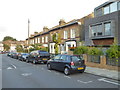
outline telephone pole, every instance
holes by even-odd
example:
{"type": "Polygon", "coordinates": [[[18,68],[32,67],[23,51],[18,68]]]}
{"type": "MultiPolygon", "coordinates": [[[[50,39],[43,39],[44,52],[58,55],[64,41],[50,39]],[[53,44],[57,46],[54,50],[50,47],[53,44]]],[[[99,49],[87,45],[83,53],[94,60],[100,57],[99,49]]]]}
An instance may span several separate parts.
{"type": "Polygon", "coordinates": [[[30,42],[29,38],[30,40],[29,36],[30,30],[29,29],[30,29],[29,25],[30,27],[29,23],[30,25],[30,20],[28,19],[28,54],[29,52],[29,46],[30,42]]]}

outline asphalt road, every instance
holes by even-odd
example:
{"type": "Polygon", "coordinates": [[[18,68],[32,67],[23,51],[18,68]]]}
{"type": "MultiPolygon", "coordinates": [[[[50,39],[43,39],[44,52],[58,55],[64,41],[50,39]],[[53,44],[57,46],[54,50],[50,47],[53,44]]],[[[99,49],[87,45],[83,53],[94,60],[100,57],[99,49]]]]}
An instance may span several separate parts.
{"type": "Polygon", "coordinates": [[[86,73],[75,73],[71,75],[67,76],[66,76],[61,72],[53,70],[47,70],[46,64],[39,64],[35,65],[30,63],[23,62],[16,59],[11,58],[5,55],[2,55],[2,88],[118,88],[119,85],[116,83],[119,83],[115,80],[110,79],[99,76],[94,75],[86,73]]]}

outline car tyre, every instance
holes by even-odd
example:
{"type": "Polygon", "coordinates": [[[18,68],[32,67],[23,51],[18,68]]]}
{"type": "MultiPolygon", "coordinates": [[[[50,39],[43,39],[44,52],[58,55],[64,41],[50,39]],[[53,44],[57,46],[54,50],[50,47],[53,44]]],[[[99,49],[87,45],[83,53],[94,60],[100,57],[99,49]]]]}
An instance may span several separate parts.
{"type": "Polygon", "coordinates": [[[70,69],[67,67],[65,67],[64,70],[64,74],[66,75],[70,75],[70,69]]]}
{"type": "Polygon", "coordinates": [[[37,61],[33,60],[33,64],[36,64],[36,62],[37,61]]]}
{"type": "Polygon", "coordinates": [[[47,64],[48,71],[49,70],[51,70],[52,69],[50,64],[47,64]]]}
{"type": "Polygon", "coordinates": [[[26,59],[26,62],[29,63],[29,61],[30,60],[26,59]]]}
{"type": "Polygon", "coordinates": [[[84,69],[78,72],[82,73],[86,70],[84,69]]]}

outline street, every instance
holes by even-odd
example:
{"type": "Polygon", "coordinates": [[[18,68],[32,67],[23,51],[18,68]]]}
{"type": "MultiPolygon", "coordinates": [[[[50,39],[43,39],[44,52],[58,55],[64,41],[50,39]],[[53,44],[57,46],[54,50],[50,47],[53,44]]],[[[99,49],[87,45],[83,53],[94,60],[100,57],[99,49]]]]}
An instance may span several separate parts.
{"type": "Polygon", "coordinates": [[[61,72],[53,70],[48,70],[46,64],[36,64],[36,65],[29,63],[23,62],[16,59],[11,58],[4,54],[3,56],[2,54],[2,88],[118,88],[118,81],[103,77],[94,75],[93,74],[83,73],[75,73],[68,76],[66,76],[61,72]]]}

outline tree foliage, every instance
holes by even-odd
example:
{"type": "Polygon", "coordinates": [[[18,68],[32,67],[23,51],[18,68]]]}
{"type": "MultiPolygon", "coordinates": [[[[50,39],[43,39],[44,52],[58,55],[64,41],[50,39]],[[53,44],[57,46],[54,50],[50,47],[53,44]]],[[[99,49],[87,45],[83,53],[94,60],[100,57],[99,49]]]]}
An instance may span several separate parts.
{"type": "Polygon", "coordinates": [[[9,45],[5,44],[3,46],[5,51],[9,51],[10,47],[9,45]]]}
{"type": "Polygon", "coordinates": [[[17,45],[16,48],[17,52],[24,52],[24,47],[23,49],[22,45],[17,45]]]}
{"type": "Polygon", "coordinates": [[[119,58],[120,56],[120,48],[117,44],[113,44],[107,51],[106,49],[106,53],[109,58],[119,58]]]}
{"type": "Polygon", "coordinates": [[[52,36],[53,41],[55,44],[54,49],[55,47],[55,54],[58,54],[58,46],[61,42],[61,37],[59,33],[57,33],[53,34],[53,38],[52,36]]]}
{"type": "Polygon", "coordinates": [[[86,46],[80,46],[76,48],[75,49],[73,52],[73,53],[78,55],[85,54],[87,53],[88,49],[86,46]]]}
{"type": "Polygon", "coordinates": [[[4,41],[10,40],[13,41],[18,41],[16,39],[10,36],[5,36],[3,40],[4,41]]]}
{"type": "Polygon", "coordinates": [[[103,51],[95,47],[92,47],[92,48],[88,50],[88,54],[91,55],[103,55],[103,51]]]}

